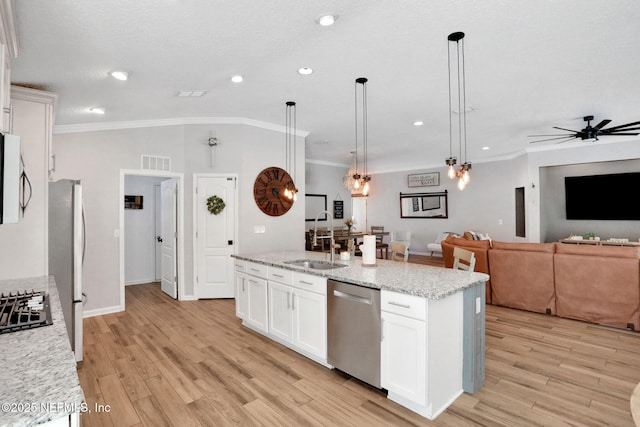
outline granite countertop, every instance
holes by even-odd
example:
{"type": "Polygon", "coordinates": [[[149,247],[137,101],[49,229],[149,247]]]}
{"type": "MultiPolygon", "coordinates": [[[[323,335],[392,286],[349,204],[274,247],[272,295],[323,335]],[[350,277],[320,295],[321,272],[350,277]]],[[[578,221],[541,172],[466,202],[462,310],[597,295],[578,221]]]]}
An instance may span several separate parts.
{"type": "Polygon", "coordinates": [[[239,259],[296,271],[300,271],[334,280],[367,287],[392,291],[414,295],[434,300],[441,299],[465,289],[487,281],[490,277],[485,273],[469,272],[430,266],[419,264],[377,259],[375,267],[364,267],[360,257],[355,257],[348,261],[341,261],[337,254],[333,262],[348,265],[344,267],[327,270],[320,270],[307,268],[284,263],[286,261],[308,259],[329,261],[329,254],[309,251],[292,251],[290,252],[281,252],[254,254],[239,254],[231,256],[239,259]]]}
{"type": "Polygon", "coordinates": [[[0,426],[29,426],[43,423],[79,411],[84,400],[83,392],[80,386],[76,368],[76,362],[69,342],[58,293],[53,276],[0,281],[0,292],[4,293],[27,290],[48,291],[53,324],[24,331],[0,334],[0,371],[2,375],[0,382],[0,426]]]}

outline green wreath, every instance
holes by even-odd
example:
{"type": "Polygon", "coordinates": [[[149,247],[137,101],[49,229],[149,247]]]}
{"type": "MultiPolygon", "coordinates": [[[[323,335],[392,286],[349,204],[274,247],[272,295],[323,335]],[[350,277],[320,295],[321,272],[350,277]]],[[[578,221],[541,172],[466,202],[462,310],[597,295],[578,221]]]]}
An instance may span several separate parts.
{"type": "Polygon", "coordinates": [[[213,195],[207,199],[207,207],[208,211],[212,214],[217,215],[221,213],[225,207],[225,204],[223,200],[217,196],[213,195]]]}

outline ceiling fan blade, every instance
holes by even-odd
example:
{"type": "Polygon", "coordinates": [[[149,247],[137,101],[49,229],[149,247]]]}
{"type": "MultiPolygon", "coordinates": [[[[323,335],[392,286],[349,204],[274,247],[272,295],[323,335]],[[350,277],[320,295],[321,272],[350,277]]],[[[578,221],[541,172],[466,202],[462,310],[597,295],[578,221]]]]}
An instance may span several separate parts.
{"type": "Polygon", "coordinates": [[[639,135],[639,133],[622,133],[617,132],[613,133],[606,133],[602,134],[602,133],[599,135],[610,136],[616,136],[620,135],[622,136],[627,135],[632,136],[639,135]]]}
{"type": "Polygon", "coordinates": [[[603,120],[595,126],[594,125],[594,129],[599,130],[605,126],[612,121],[608,119],[604,119],[606,120],[603,120]]]}
{"type": "Polygon", "coordinates": [[[624,132],[632,130],[640,130],[640,126],[638,127],[636,127],[624,128],[611,131],[610,129],[605,129],[600,131],[599,133],[602,134],[609,134],[609,133],[613,134],[619,132],[624,132]]]}
{"type": "Polygon", "coordinates": [[[534,141],[529,142],[532,143],[534,143],[550,141],[562,139],[567,140],[573,139],[577,137],[578,136],[571,136],[565,135],[563,136],[546,139],[534,141]]]}
{"type": "Polygon", "coordinates": [[[629,130],[623,128],[627,128],[631,126],[635,126],[640,124],[640,121],[636,121],[638,122],[635,122],[619,125],[608,128],[602,131],[606,131],[608,132],[612,130],[618,130],[616,129],[625,130],[629,130]]]}
{"type": "Polygon", "coordinates": [[[574,137],[570,138],[560,141],[553,143],[556,144],[563,143],[568,141],[575,138],[572,138],[574,137]]]}
{"type": "Polygon", "coordinates": [[[573,137],[573,135],[571,134],[540,134],[538,135],[528,135],[528,137],[545,137],[550,136],[548,137],[559,136],[564,136],[569,137],[569,136],[573,137]]]}
{"type": "Polygon", "coordinates": [[[574,133],[578,133],[579,131],[568,129],[559,127],[555,127],[555,125],[553,128],[561,130],[568,131],[574,133]]]}

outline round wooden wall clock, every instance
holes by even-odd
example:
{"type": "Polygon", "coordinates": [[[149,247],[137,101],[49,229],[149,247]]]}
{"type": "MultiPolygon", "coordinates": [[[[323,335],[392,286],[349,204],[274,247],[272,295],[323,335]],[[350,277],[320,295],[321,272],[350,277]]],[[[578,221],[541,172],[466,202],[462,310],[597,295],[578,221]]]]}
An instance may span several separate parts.
{"type": "Polygon", "coordinates": [[[290,175],[284,170],[278,167],[268,167],[259,173],[254,184],[254,198],[261,211],[270,216],[281,216],[290,210],[293,205],[294,201],[289,199],[284,196],[284,190],[286,186],[293,188],[294,184],[290,175]]]}

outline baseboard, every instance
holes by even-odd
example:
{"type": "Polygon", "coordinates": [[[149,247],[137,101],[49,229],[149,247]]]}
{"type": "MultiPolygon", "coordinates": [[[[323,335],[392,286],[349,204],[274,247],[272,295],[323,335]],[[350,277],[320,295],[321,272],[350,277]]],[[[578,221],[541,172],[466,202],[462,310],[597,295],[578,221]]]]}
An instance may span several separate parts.
{"type": "Polygon", "coordinates": [[[145,280],[126,281],[125,282],[125,286],[145,284],[159,282],[153,279],[143,279],[145,280]]]}
{"type": "Polygon", "coordinates": [[[194,295],[183,295],[179,297],[178,300],[183,301],[195,301],[199,299],[194,295]]]}
{"type": "Polygon", "coordinates": [[[92,310],[84,310],[83,313],[83,318],[87,318],[92,317],[115,313],[124,311],[124,308],[121,306],[114,306],[110,307],[106,307],[92,310]]]}
{"type": "Polygon", "coordinates": [[[442,258],[442,254],[440,253],[434,253],[432,256],[430,251],[428,252],[419,252],[411,251],[410,249],[409,254],[412,255],[417,255],[430,257],[437,258],[442,258]]]}

